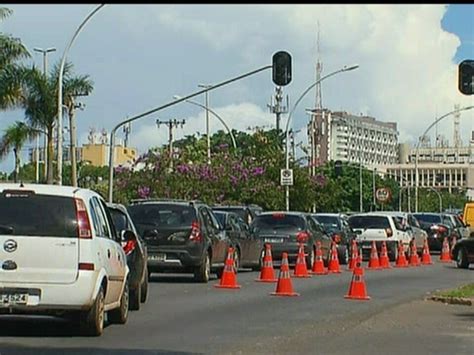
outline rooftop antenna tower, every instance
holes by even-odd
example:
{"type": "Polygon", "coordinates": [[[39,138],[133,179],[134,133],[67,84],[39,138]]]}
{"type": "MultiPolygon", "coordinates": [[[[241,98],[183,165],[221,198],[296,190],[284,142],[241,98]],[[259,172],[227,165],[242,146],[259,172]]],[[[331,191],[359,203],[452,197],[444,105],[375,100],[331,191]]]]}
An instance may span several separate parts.
{"type": "MultiPolygon", "coordinates": [[[[320,48],[320,25],[318,20],[317,24],[318,28],[317,37],[317,53],[316,74],[316,81],[319,81],[321,78],[322,68],[323,70],[323,65],[321,61],[320,48]]],[[[316,87],[315,108],[317,110],[322,110],[322,97],[321,82],[319,82],[316,87]]]]}

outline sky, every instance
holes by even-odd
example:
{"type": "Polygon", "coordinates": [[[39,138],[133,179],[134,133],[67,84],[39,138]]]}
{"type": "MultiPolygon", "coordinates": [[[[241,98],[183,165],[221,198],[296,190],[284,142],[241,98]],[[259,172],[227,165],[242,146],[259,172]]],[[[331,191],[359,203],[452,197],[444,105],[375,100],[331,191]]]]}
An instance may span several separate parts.
{"type": "MultiPolygon", "coordinates": [[[[323,76],[348,65],[359,64],[359,69],[337,74],[322,82],[322,105],[327,109],[371,116],[381,121],[396,122],[400,133],[399,142],[415,143],[417,138],[438,117],[453,110],[456,103],[463,107],[474,104],[473,96],[462,95],[457,88],[457,66],[463,59],[474,59],[474,4],[417,4],[401,5],[379,4],[238,5],[185,4],[175,5],[128,5],[108,4],[97,12],[84,27],[68,53],[67,59],[73,63],[76,75],[90,75],[95,88],[89,96],[80,98],[86,108],[76,113],[79,145],[86,144],[90,129],[110,131],[118,122],[173,101],[173,95],[185,96],[201,90],[198,84],[215,84],[271,64],[273,54],[283,49],[292,55],[292,82],[283,88],[283,93],[289,97],[290,108],[316,79],[318,21],[320,37],[320,57],[323,64],[323,76]]],[[[33,55],[27,63],[43,68],[43,56],[32,49],[56,47],[57,51],[48,54],[48,66],[58,63],[78,26],[97,5],[40,5],[8,4],[2,5],[13,10],[14,14],[0,23],[0,31],[20,38],[33,55]]],[[[232,128],[243,131],[253,127],[275,127],[275,115],[270,112],[268,106],[275,91],[270,69],[209,92],[209,105],[232,128]]],[[[157,127],[156,120],[184,119],[187,123],[173,132],[177,139],[206,131],[205,111],[196,105],[181,103],[133,122],[128,144],[141,152],[168,142],[168,129],[163,125],[157,127]]],[[[289,125],[296,130],[302,129],[295,139],[307,144],[305,129],[309,117],[304,110],[315,106],[315,92],[314,88],[300,101],[289,125]]],[[[474,128],[474,109],[461,114],[462,143],[467,144],[474,128]]],[[[24,119],[23,111],[0,112],[0,132],[15,121],[24,119]]],[[[437,131],[453,142],[453,121],[451,116],[439,124],[437,131]]],[[[12,171],[14,162],[12,154],[0,163],[0,171],[12,171]]],[[[210,127],[211,133],[224,128],[222,124],[211,116],[210,127]]],[[[205,95],[200,95],[192,99],[201,104],[205,104],[205,95]]],[[[27,161],[27,151],[25,147],[22,160],[27,161]]],[[[123,139],[123,132],[119,129],[117,138],[123,139]]],[[[282,124],[286,124],[287,115],[283,115],[282,124]]]]}

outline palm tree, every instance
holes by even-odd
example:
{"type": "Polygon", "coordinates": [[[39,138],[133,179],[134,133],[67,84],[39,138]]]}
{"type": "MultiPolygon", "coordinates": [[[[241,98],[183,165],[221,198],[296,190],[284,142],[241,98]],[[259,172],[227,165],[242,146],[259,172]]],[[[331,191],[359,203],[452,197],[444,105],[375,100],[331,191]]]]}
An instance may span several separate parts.
{"type": "MultiPolygon", "coordinates": [[[[73,76],[73,67],[72,63],[66,63],[63,73],[64,82],[63,91],[63,102],[67,109],[69,119],[70,145],[71,173],[71,182],[72,186],[77,187],[77,174],[76,151],[76,132],[75,109],[78,108],[75,99],[78,96],[88,96],[93,90],[93,82],[88,75],[73,76]]],[[[53,69],[54,77],[59,78],[59,67],[57,64],[53,69]]]]}
{"type": "MultiPolygon", "coordinates": [[[[20,82],[17,80],[11,80],[11,78],[17,78],[19,74],[17,71],[19,68],[19,64],[22,60],[31,57],[25,46],[21,43],[20,39],[12,37],[11,35],[0,32],[0,110],[4,110],[18,107],[21,94],[20,87],[20,82]]],[[[8,8],[0,7],[0,21],[1,21],[11,15],[14,12],[8,8]]]]}
{"type": "Polygon", "coordinates": [[[17,121],[8,127],[4,132],[3,136],[0,140],[0,159],[4,158],[13,150],[14,155],[15,159],[14,178],[14,182],[17,182],[18,177],[20,168],[20,153],[22,148],[26,142],[34,138],[38,133],[38,131],[26,125],[24,122],[17,121]]]}

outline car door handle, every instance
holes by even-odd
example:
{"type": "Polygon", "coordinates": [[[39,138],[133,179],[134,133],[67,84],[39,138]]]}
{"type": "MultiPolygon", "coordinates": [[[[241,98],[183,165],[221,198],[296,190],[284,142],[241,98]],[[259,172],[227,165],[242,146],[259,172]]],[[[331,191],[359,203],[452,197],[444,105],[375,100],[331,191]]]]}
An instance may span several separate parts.
{"type": "Polygon", "coordinates": [[[108,258],[112,257],[111,256],[111,253],[109,248],[107,251],[108,258]]]}

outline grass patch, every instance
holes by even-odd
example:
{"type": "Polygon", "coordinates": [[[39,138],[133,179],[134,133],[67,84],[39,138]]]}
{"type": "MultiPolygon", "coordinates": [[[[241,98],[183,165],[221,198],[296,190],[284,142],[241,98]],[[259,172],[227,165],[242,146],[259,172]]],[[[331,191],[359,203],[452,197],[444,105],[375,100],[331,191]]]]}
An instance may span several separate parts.
{"type": "Polygon", "coordinates": [[[474,298],[474,283],[472,283],[460,287],[455,289],[445,291],[441,291],[437,293],[435,293],[439,296],[452,297],[473,298],[474,298]]]}

